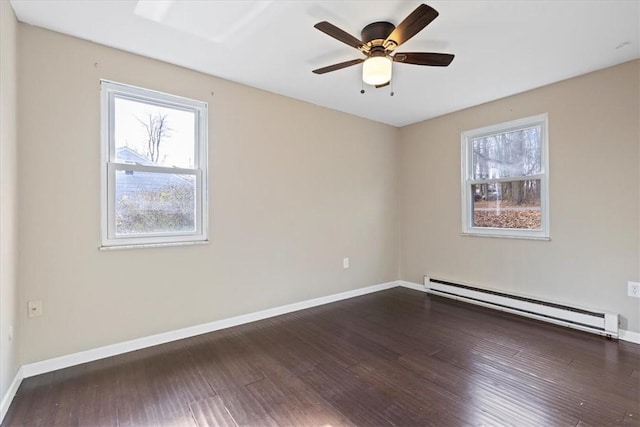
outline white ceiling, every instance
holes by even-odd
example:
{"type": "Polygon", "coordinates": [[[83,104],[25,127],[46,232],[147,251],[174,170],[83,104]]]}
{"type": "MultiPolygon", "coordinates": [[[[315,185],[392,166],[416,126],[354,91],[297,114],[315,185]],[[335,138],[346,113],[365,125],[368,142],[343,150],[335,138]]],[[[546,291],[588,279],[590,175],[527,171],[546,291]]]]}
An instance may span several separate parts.
{"type": "Polygon", "coordinates": [[[448,68],[394,64],[393,89],[396,96],[390,97],[390,87],[378,89],[365,87],[367,93],[361,94],[361,64],[323,75],[312,74],[312,69],[360,57],[360,52],[312,28],[315,23],[326,20],[359,38],[360,30],[368,23],[385,20],[397,24],[419,5],[419,1],[294,1],[272,0],[251,1],[133,0],[10,0],[18,19],[24,22],[175,64],[244,84],[395,126],[402,126],[500,98],[640,57],[640,1],[428,1],[441,16],[396,51],[427,51],[452,53],[457,56],[448,68]]]}

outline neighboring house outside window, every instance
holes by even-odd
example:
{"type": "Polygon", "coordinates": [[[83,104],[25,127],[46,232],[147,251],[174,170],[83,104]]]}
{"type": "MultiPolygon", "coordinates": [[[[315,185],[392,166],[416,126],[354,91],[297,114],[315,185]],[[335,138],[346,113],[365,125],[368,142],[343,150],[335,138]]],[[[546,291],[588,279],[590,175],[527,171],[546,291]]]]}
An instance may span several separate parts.
{"type": "Polygon", "coordinates": [[[102,81],[102,232],[102,247],[138,246],[202,242],[207,240],[207,104],[202,102],[116,83],[102,81]]]}
{"type": "Polygon", "coordinates": [[[542,239],[549,239],[548,138],[548,118],[546,114],[535,116],[468,131],[462,133],[462,226],[464,235],[542,239]]]}

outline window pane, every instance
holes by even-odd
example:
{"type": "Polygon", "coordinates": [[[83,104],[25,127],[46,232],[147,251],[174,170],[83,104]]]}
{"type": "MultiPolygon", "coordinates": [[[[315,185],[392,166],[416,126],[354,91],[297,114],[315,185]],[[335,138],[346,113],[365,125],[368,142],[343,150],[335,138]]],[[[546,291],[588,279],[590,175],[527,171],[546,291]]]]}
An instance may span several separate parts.
{"type": "Polygon", "coordinates": [[[119,162],[132,163],[146,165],[157,165],[171,167],[194,168],[195,156],[195,130],[196,116],[195,112],[154,105],[117,97],[114,100],[114,116],[115,160],[119,162]]]}
{"type": "Polygon", "coordinates": [[[536,180],[524,180],[498,183],[478,184],[471,185],[471,192],[473,199],[473,227],[523,229],[542,229],[541,212],[541,180],[536,180]]]}
{"type": "Polygon", "coordinates": [[[144,233],[173,233],[195,232],[196,203],[195,192],[195,175],[180,175],[176,174],[117,170],[115,174],[115,227],[117,235],[132,235],[144,233]]]}
{"type": "Polygon", "coordinates": [[[541,125],[472,139],[472,176],[474,180],[503,178],[527,176],[541,173],[541,125]]]}

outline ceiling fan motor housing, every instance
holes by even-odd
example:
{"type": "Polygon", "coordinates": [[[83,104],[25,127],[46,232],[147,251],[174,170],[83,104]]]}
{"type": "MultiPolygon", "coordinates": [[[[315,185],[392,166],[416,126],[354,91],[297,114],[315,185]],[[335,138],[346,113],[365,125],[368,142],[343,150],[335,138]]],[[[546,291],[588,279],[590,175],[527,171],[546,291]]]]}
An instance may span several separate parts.
{"type": "Polygon", "coordinates": [[[364,27],[361,32],[361,37],[362,41],[366,44],[375,45],[381,45],[396,27],[392,24],[388,22],[374,22],[364,27]]]}

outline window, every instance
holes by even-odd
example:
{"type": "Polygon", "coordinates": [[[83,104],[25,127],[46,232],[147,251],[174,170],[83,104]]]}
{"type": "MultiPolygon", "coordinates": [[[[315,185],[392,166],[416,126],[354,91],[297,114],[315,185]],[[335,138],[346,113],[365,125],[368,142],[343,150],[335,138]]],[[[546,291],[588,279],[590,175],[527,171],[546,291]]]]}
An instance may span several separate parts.
{"type": "Polygon", "coordinates": [[[473,235],[549,239],[548,173],[548,115],[543,114],[462,133],[462,205],[463,235],[473,235]]]}
{"type": "Polygon", "coordinates": [[[207,241],[207,103],[102,80],[101,84],[102,100],[102,247],[169,244],[207,241]]]}

